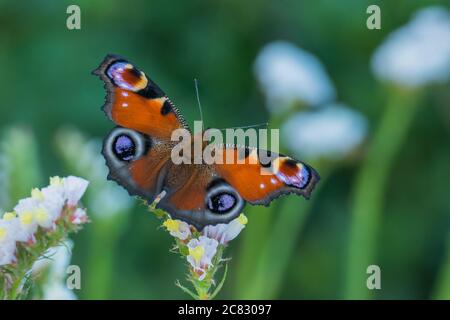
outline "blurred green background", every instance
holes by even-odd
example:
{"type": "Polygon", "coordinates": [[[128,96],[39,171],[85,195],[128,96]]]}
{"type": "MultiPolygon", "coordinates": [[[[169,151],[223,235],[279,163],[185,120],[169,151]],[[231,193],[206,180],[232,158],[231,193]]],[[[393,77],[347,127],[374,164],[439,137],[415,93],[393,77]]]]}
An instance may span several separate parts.
{"type": "MultiPolygon", "coordinates": [[[[314,54],[323,63],[336,87],[337,97],[365,115],[369,124],[369,141],[377,127],[384,110],[386,91],[370,70],[370,57],[388,33],[407,22],[414,11],[426,5],[439,4],[450,7],[449,1],[364,1],[360,0],[334,1],[267,0],[257,1],[162,1],[2,1],[0,5],[0,121],[2,148],[9,174],[5,181],[0,207],[10,209],[17,200],[28,195],[30,187],[46,185],[48,176],[75,174],[92,180],[96,170],[90,159],[100,153],[99,142],[113,126],[100,109],[105,95],[101,82],[90,74],[108,52],[126,56],[145,71],[177,104],[189,122],[199,117],[192,78],[198,78],[206,126],[224,128],[266,122],[271,117],[265,106],[265,99],[253,72],[254,59],[265,44],[279,39],[286,40],[314,54]],[[366,6],[377,3],[382,9],[382,30],[366,29],[366,6]],[[66,7],[75,3],[81,7],[81,30],[67,30],[66,25],[66,7]]],[[[309,202],[291,196],[280,199],[270,208],[246,208],[249,224],[240,237],[233,241],[227,253],[232,259],[227,280],[219,298],[271,298],[294,299],[358,298],[407,299],[448,297],[445,280],[449,271],[450,181],[450,92],[448,84],[428,89],[419,104],[410,129],[395,156],[383,192],[381,214],[376,230],[376,246],[371,263],[381,266],[382,290],[349,289],[348,258],[355,179],[365,158],[365,146],[352,161],[343,161],[327,170],[326,177],[309,202]],[[278,251],[287,263],[278,266],[278,251]]],[[[187,297],[174,284],[175,279],[184,279],[185,265],[176,254],[169,253],[173,239],[159,227],[159,221],[134,199],[131,206],[121,203],[116,211],[115,197],[103,196],[99,201],[97,191],[106,186],[99,175],[90,189],[86,202],[92,222],[74,238],[73,264],[78,264],[82,271],[82,289],[75,292],[80,299],[166,299],[187,297]],[[92,207],[89,203],[105,201],[92,207]]],[[[362,247],[355,251],[365,252],[365,242],[353,244],[362,247]]],[[[358,277],[367,277],[364,269],[358,277]]]]}

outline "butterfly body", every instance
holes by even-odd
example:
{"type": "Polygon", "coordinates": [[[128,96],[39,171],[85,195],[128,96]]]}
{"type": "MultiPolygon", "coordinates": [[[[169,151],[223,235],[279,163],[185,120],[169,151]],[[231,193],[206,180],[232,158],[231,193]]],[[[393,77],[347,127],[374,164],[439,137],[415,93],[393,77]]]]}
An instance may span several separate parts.
{"type": "Polygon", "coordinates": [[[166,211],[174,218],[184,220],[200,230],[206,225],[229,222],[241,213],[245,203],[267,205],[274,199],[283,194],[294,193],[308,198],[319,178],[315,170],[306,164],[286,156],[243,146],[225,145],[218,145],[214,151],[216,162],[210,163],[202,157],[209,144],[203,137],[203,133],[191,136],[188,126],[179,111],[159,87],[134,65],[119,56],[108,55],[94,73],[104,81],[107,94],[103,109],[107,116],[117,125],[104,140],[102,152],[110,172],[108,177],[126,188],[130,194],[145,198],[150,204],[164,191],[164,196],[156,206],[166,211]],[[173,160],[174,152],[182,144],[172,139],[175,130],[185,130],[190,138],[183,141],[191,152],[182,153],[181,164],[173,160]],[[269,162],[262,161],[262,153],[269,156],[269,162]]]}

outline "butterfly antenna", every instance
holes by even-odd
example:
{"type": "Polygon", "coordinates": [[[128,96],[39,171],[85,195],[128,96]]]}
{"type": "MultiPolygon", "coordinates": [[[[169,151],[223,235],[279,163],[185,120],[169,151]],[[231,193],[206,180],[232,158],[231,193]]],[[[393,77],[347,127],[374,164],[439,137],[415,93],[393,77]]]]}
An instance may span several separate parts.
{"type": "Polygon", "coordinates": [[[202,130],[204,130],[203,115],[202,108],[199,95],[198,82],[199,81],[195,78],[194,77],[194,82],[196,93],[197,100],[200,113],[200,116],[202,124],[202,130]]]}
{"type": "Polygon", "coordinates": [[[253,124],[255,125],[242,126],[236,127],[222,128],[218,130],[235,129],[243,129],[259,127],[266,127],[267,129],[268,125],[268,122],[264,122],[265,123],[253,124]]]}

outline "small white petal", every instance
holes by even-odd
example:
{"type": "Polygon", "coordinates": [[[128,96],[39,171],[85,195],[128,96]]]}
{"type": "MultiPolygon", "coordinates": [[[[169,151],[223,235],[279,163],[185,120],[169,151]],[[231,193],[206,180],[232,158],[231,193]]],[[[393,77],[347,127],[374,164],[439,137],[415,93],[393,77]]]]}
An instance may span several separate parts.
{"type": "Polygon", "coordinates": [[[78,224],[85,223],[87,219],[87,215],[85,210],[81,208],[77,208],[73,214],[71,218],[71,222],[75,224],[78,224]]]}
{"type": "Polygon", "coordinates": [[[63,185],[64,183],[65,196],[67,200],[68,205],[73,206],[77,205],[77,204],[83,195],[86,190],[89,183],[87,180],[78,177],[70,176],[65,178],[64,179],[63,185]]]}
{"type": "Polygon", "coordinates": [[[200,257],[194,256],[190,253],[187,257],[187,260],[191,265],[194,270],[200,274],[199,279],[202,280],[206,274],[206,272],[212,264],[212,260],[217,251],[218,242],[214,239],[211,239],[205,236],[201,236],[197,239],[191,239],[187,245],[190,250],[195,250],[199,247],[203,248],[202,249],[202,254],[200,257]]]}
{"type": "MultiPolygon", "coordinates": [[[[227,224],[208,225],[203,229],[202,234],[207,237],[213,239],[217,241],[221,244],[226,244],[236,238],[240,233],[244,229],[246,221],[243,224],[241,217],[237,217],[227,224]]],[[[244,220],[246,220],[246,216],[242,215],[244,220]]]]}

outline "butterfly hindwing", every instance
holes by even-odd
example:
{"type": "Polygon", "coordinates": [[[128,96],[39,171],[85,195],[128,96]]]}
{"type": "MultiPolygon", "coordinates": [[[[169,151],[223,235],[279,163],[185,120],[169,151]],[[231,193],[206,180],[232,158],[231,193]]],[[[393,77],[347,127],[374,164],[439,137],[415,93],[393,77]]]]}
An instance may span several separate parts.
{"type": "Polygon", "coordinates": [[[170,158],[170,153],[171,147],[167,142],[126,128],[115,127],[104,140],[102,154],[104,155],[109,171],[108,178],[115,181],[127,189],[130,194],[139,196],[151,202],[158,195],[162,188],[162,184],[170,158]]]}
{"type": "Polygon", "coordinates": [[[218,175],[220,176],[239,192],[240,195],[248,202],[255,205],[260,204],[267,205],[274,199],[283,194],[295,193],[303,196],[308,199],[311,192],[320,178],[316,171],[308,165],[300,161],[294,159],[287,156],[253,148],[230,146],[224,146],[222,150],[222,164],[215,164],[215,169],[218,175]],[[232,159],[233,163],[227,163],[227,159],[232,159]]]}
{"type": "Polygon", "coordinates": [[[167,173],[164,189],[167,193],[162,200],[158,203],[157,207],[167,211],[173,218],[183,220],[193,225],[200,231],[205,225],[214,225],[218,223],[226,223],[238,216],[242,212],[245,202],[236,190],[225,181],[218,176],[210,165],[180,164],[182,165],[171,165],[167,173]]]}

